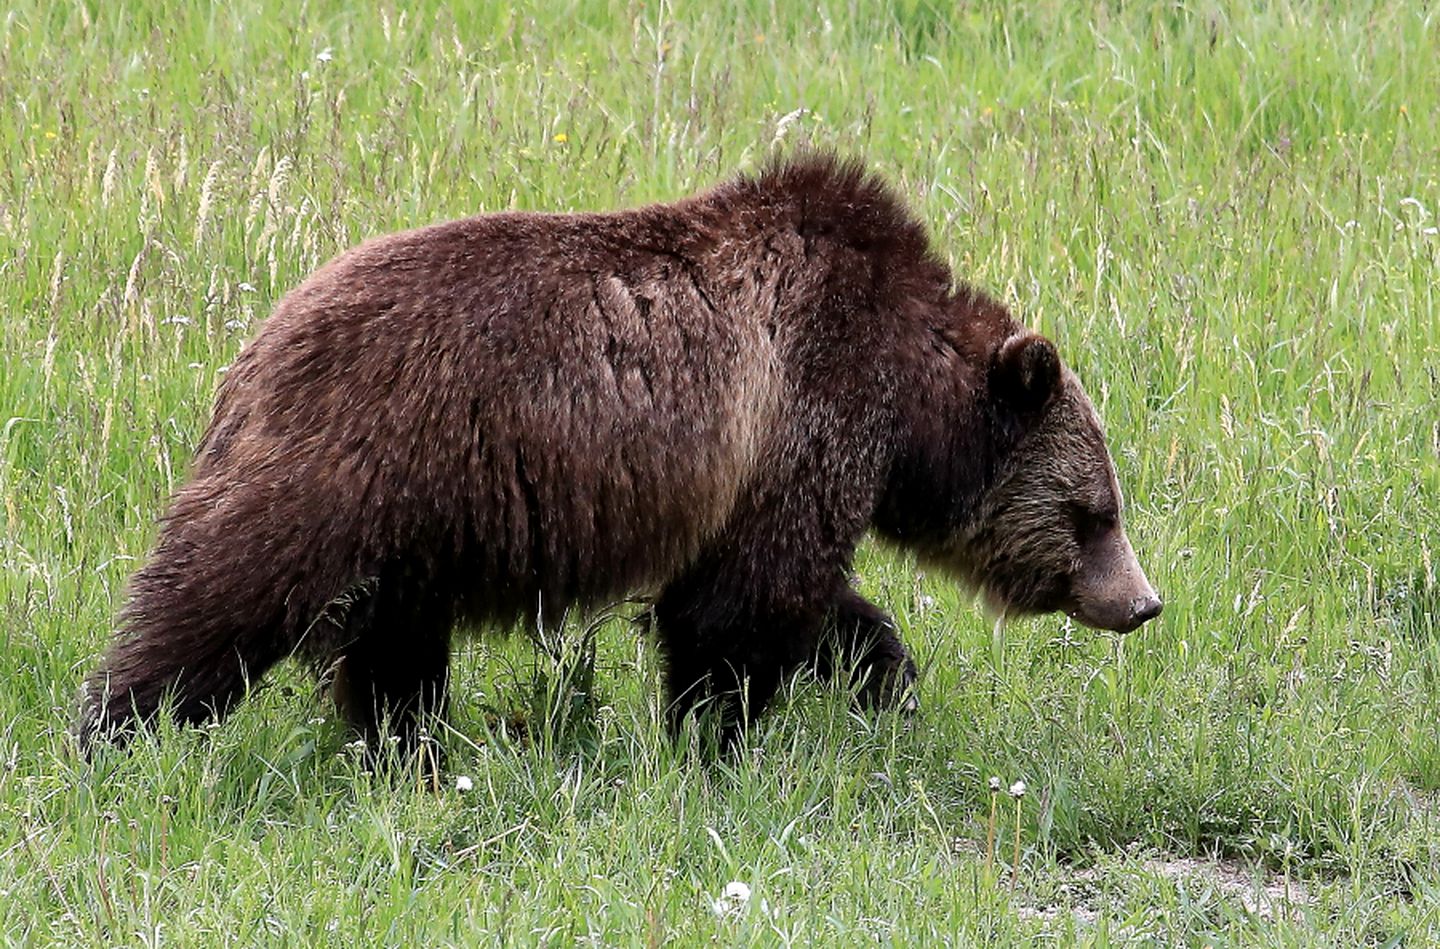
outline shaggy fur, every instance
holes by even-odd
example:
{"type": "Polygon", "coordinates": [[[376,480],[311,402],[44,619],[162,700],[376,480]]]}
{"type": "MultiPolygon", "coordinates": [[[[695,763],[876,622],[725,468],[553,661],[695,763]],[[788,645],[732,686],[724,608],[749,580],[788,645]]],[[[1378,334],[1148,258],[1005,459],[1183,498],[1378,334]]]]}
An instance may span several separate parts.
{"type": "Polygon", "coordinates": [[[118,635],[88,683],[78,731],[84,743],[153,716],[166,694],[187,723],[225,713],[272,664],[294,654],[335,675],[336,704],[373,741],[385,716],[407,737],[418,714],[444,710],[451,627],[461,622],[499,624],[650,591],[676,722],[706,695],[727,695],[726,721],[761,710],[787,671],[809,662],[823,674],[852,669],[863,677],[862,700],[892,703],[914,679],[914,667],[885,615],[847,586],[852,552],[867,529],[953,569],[1005,609],[1079,608],[1076,576],[1095,569],[1075,525],[1084,516],[1123,539],[1114,473],[1093,410],[1048,343],[1024,331],[996,301],[952,281],[917,220],[888,188],[856,164],[809,155],[674,203],[604,214],[493,213],[378,238],[340,255],[284,298],[227,375],[189,480],[174,497],[152,555],[132,580],[118,635]]]}

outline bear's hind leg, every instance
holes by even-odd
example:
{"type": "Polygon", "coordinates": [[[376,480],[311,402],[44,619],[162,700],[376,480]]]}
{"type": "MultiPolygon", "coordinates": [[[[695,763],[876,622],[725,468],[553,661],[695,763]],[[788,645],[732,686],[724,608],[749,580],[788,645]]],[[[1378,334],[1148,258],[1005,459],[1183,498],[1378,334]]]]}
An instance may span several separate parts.
{"type": "Polygon", "coordinates": [[[855,691],[855,701],[863,708],[898,708],[906,713],[918,710],[918,700],[914,694],[917,671],[915,664],[897,634],[894,620],[848,585],[836,597],[826,616],[825,626],[814,661],[816,675],[825,682],[840,676],[848,676],[855,691]]]}
{"type": "MultiPolygon", "coordinates": [[[[83,686],[79,718],[72,728],[81,752],[88,758],[98,741],[123,746],[139,723],[152,723],[167,698],[175,722],[186,726],[223,718],[243,697],[248,689],[281,657],[275,641],[263,629],[261,635],[249,636],[224,629],[193,641],[169,633],[169,629],[132,620],[132,629],[114,641],[97,669],[83,686]]],[[[180,604],[173,609],[180,616],[186,607],[180,604]]]]}
{"type": "MultiPolygon", "coordinates": [[[[333,662],[333,692],[337,710],[365,741],[372,755],[381,752],[387,739],[393,741],[403,756],[418,751],[426,719],[443,719],[447,708],[451,628],[454,618],[453,605],[403,577],[383,578],[345,620],[344,644],[333,662]]],[[[431,744],[429,751],[438,757],[438,746],[431,744]]]]}
{"type": "Polygon", "coordinates": [[[271,667],[290,653],[293,643],[286,609],[308,601],[300,547],[291,534],[276,528],[273,498],[257,489],[235,488],[219,503],[217,486],[198,480],[179,491],[148,561],[132,577],[118,632],[84,686],[79,718],[74,729],[81,751],[88,755],[99,740],[123,745],[138,723],[151,722],[167,700],[177,722],[191,724],[223,717],[271,667]]]}

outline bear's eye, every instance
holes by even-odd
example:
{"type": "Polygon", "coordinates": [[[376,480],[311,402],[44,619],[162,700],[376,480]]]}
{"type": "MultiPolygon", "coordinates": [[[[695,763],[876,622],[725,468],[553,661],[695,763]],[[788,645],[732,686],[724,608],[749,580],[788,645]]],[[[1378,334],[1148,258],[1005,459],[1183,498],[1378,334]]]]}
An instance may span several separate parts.
{"type": "Polygon", "coordinates": [[[1093,507],[1079,503],[1071,503],[1071,513],[1077,541],[1083,544],[1118,526],[1118,512],[1105,507],[1093,507]]]}

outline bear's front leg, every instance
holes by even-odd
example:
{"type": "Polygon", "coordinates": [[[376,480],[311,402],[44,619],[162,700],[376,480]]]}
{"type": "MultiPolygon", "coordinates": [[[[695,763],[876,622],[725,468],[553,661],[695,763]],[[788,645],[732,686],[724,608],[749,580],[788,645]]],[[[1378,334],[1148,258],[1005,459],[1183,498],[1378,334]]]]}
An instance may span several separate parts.
{"type": "Polygon", "coordinates": [[[786,676],[807,662],[817,646],[825,615],[823,599],[813,603],[782,600],[752,574],[747,579],[715,569],[699,568],[667,587],[656,601],[653,615],[665,658],[669,724],[677,734],[690,716],[714,716],[723,748],[734,746],[747,722],[760,714],[771,700],[786,676]]]}
{"type": "MultiPolygon", "coordinates": [[[[448,686],[448,648],[443,639],[419,639],[404,656],[361,644],[348,650],[334,665],[333,695],[338,712],[364,740],[372,757],[381,756],[386,738],[393,740],[401,757],[409,757],[419,750],[425,721],[443,719],[446,711],[448,686]]],[[[430,751],[438,764],[439,745],[432,745],[430,751]]]]}
{"type": "MultiPolygon", "coordinates": [[[[404,757],[418,752],[426,719],[443,719],[446,713],[449,674],[451,611],[447,602],[404,574],[383,576],[376,587],[356,605],[344,621],[345,642],[335,657],[333,691],[337,710],[366,742],[372,756],[380,754],[386,740],[393,740],[404,757]]],[[[439,747],[434,743],[427,750],[438,763],[439,747]]]]}
{"type": "Polygon", "coordinates": [[[917,669],[908,651],[899,638],[893,620],[848,585],[836,597],[830,606],[814,662],[817,676],[826,682],[840,676],[849,676],[857,704],[865,708],[896,708],[905,712],[917,711],[919,706],[914,687],[917,677],[917,669]]]}

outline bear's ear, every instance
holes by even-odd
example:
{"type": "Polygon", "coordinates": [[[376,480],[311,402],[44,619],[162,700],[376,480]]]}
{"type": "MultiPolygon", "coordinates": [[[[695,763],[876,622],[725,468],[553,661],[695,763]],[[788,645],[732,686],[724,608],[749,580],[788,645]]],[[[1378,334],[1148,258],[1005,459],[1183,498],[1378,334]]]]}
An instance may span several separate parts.
{"type": "Polygon", "coordinates": [[[997,351],[992,372],[992,379],[995,393],[1025,408],[1034,409],[1043,405],[1060,386],[1061,366],[1057,350],[1048,339],[1033,333],[1023,332],[1006,340],[997,351]]]}

